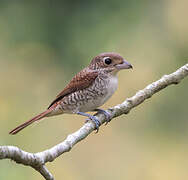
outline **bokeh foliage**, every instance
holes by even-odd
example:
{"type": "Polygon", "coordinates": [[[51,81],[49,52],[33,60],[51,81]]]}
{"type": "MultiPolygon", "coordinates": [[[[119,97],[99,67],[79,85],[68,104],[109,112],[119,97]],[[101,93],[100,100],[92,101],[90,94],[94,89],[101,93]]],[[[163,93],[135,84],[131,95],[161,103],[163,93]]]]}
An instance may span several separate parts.
{"type": "MultiPolygon", "coordinates": [[[[93,1],[79,0],[75,1],[71,0],[53,1],[43,0],[19,1],[1,0],[0,5],[0,122],[0,145],[15,145],[27,151],[36,152],[49,148],[61,141],[70,133],[78,129],[85,120],[81,117],[70,115],[64,115],[47,119],[15,136],[8,135],[8,131],[34,115],[44,110],[55,96],[62,89],[75,73],[88,64],[92,57],[102,52],[109,51],[120,52],[134,67],[133,71],[126,71],[119,73],[119,86],[118,90],[109,102],[105,104],[104,108],[120,103],[127,97],[132,96],[135,92],[165,74],[173,71],[187,62],[188,58],[188,29],[187,12],[188,0],[165,0],[161,1],[147,0],[138,1],[134,0],[100,0],[93,1]]],[[[118,118],[106,127],[102,127],[97,135],[93,134],[77,146],[69,153],[64,155],[48,166],[57,179],[78,180],[89,179],[117,179],[164,180],[168,179],[175,180],[188,178],[187,165],[188,148],[187,139],[188,135],[187,112],[187,97],[188,81],[184,80],[181,84],[166,89],[155,96],[147,102],[135,109],[127,116],[123,116],[118,118]]],[[[0,162],[0,179],[41,179],[40,175],[28,168],[4,160],[0,162]]]]}

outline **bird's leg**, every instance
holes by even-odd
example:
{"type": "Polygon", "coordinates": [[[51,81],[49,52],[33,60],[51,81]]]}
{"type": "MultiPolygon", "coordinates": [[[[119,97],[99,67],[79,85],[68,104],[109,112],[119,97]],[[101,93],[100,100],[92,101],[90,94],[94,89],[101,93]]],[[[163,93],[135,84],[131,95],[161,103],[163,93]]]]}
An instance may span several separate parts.
{"type": "Polygon", "coordinates": [[[110,122],[111,118],[111,115],[106,111],[102,109],[97,109],[99,108],[93,110],[96,111],[100,113],[103,113],[104,114],[106,118],[106,122],[105,125],[109,124],[107,123],[110,122]]]}
{"type": "Polygon", "coordinates": [[[85,116],[90,118],[88,119],[91,119],[95,124],[96,129],[96,133],[99,131],[99,127],[101,124],[98,119],[98,118],[92,115],[82,112],[77,112],[78,116],[79,115],[85,116]]]}

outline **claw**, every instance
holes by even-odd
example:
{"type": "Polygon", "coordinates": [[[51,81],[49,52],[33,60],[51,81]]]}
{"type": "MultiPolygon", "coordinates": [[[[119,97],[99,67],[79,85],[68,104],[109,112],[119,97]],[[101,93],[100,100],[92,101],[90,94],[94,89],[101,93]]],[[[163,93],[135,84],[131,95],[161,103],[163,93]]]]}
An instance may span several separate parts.
{"type": "Polygon", "coordinates": [[[90,121],[91,119],[93,123],[94,122],[96,130],[97,131],[94,133],[98,133],[100,125],[101,125],[100,121],[98,120],[99,119],[94,116],[90,116],[90,121]]]}
{"type": "Polygon", "coordinates": [[[96,134],[99,130],[99,127],[101,124],[97,117],[94,116],[83,112],[77,112],[78,116],[79,115],[85,116],[90,118],[88,119],[86,119],[86,123],[90,120],[92,120],[95,124],[96,130],[96,134]]]}
{"type": "Polygon", "coordinates": [[[103,113],[104,114],[106,118],[106,122],[105,125],[106,125],[111,121],[111,117],[110,113],[109,113],[106,111],[102,109],[94,109],[100,113],[103,113]]]}

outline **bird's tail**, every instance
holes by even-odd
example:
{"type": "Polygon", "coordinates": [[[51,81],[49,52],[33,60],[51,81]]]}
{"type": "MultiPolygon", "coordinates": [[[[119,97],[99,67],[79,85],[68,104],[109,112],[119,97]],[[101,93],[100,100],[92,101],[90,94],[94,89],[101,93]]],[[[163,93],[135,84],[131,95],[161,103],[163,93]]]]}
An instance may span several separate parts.
{"type": "Polygon", "coordinates": [[[47,110],[43,112],[31,119],[20,125],[8,133],[13,135],[16,134],[20,131],[34,122],[39,120],[45,117],[47,117],[52,110],[53,109],[47,109],[47,110]]]}

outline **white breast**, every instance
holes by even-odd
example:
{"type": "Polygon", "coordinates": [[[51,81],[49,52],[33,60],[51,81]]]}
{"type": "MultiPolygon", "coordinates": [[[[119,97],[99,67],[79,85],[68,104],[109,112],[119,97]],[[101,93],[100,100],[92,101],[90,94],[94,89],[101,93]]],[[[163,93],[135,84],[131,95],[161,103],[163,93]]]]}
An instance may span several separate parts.
{"type": "Polygon", "coordinates": [[[109,81],[107,87],[107,92],[105,96],[104,95],[103,103],[104,103],[113,95],[117,88],[118,84],[118,80],[117,76],[113,75],[110,77],[109,76],[109,81]]]}
{"type": "MultiPolygon", "coordinates": [[[[103,105],[113,94],[116,90],[118,85],[118,80],[116,76],[114,75],[110,75],[109,77],[104,79],[105,82],[103,82],[104,86],[102,87],[101,88],[102,93],[103,91],[102,95],[103,94],[102,96],[92,97],[87,103],[83,103],[81,106],[80,105],[78,110],[82,112],[87,112],[95,109],[103,105]]],[[[95,90],[95,85],[93,87],[95,90]]]]}
{"type": "Polygon", "coordinates": [[[101,91],[103,91],[103,95],[95,98],[93,100],[92,98],[92,103],[90,104],[93,104],[88,106],[91,106],[96,107],[94,109],[101,106],[113,95],[117,88],[118,84],[118,80],[116,76],[109,76],[109,78],[105,79],[106,83],[104,83],[105,85],[104,84],[104,89],[101,91]]]}

